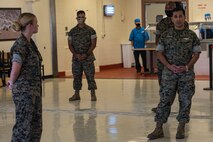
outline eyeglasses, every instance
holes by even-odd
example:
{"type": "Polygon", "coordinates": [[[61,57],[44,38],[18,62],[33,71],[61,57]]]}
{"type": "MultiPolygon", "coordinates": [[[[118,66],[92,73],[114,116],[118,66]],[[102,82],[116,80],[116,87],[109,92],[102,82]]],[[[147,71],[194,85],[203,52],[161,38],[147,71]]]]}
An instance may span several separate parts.
{"type": "Polygon", "coordinates": [[[82,16],[78,16],[77,19],[84,19],[86,17],[82,16]]]}

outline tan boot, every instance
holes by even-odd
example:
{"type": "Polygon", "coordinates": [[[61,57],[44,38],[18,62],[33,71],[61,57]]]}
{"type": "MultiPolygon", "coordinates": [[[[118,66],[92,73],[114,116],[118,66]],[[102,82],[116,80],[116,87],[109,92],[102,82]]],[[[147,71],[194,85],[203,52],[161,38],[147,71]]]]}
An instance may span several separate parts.
{"type": "Polygon", "coordinates": [[[155,130],[146,137],[149,138],[151,140],[152,140],[164,137],[163,128],[163,124],[161,123],[157,123],[156,126],[155,130]]]}
{"type": "Polygon", "coordinates": [[[96,95],[95,94],[95,90],[91,90],[91,101],[97,101],[96,95]]]}
{"type": "Polygon", "coordinates": [[[179,122],[178,129],[177,127],[176,139],[181,139],[185,138],[185,122],[179,122]]]}
{"type": "Polygon", "coordinates": [[[76,90],[73,96],[69,98],[69,101],[75,101],[80,100],[80,97],[79,92],[80,91],[76,90]]]}

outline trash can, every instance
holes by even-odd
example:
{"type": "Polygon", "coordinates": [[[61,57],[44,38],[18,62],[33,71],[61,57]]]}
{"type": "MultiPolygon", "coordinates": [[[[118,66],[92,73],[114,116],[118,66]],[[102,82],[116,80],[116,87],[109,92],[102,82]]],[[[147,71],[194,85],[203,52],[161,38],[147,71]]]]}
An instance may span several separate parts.
{"type": "Polygon", "coordinates": [[[134,63],[134,59],[133,52],[131,48],[131,43],[123,43],[121,44],[122,50],[122,55],[123,67],[126,68],[131,68],[134,63]]]}

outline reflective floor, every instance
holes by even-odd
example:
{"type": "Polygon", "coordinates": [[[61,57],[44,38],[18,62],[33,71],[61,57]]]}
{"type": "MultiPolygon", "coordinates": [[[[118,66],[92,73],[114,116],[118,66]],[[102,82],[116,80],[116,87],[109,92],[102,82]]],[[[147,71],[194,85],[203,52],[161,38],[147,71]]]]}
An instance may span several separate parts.
{"type": "MultiPolygon", "coordinates": [[[[159,99],[158,92],[159,89],[157,80],[127,79],[96,79],[98,87],[97,94],[98,102],[91,102],[89,92],[87,89],[87,84],[85,78],[83,81],[83,87],[81,93],[81,101],[69,103],[68,98],[73,94],[72,85],[72,79],[69,78],[65,79],[46,79],[43,83],[43,130],[41,142],[146,142],[150,141],[157,142],[212,142],[213,138],[213,91],[205,91],[202,89],[209,86],[209,81],[196,81],[196,93],[194,97],[191,112],[191,121],[186,127],[186,138],[182,140],[176,140],[175,136],[177,124],[176,117],[178,110],[177,98],[172,108],[172,112],[168,121],[164,126],[164,131],[165,137],[157,140],[149,140],[145,137],[155,128],[154,117],[154,113],[151,112],[151,108],[157,105],[159,99]]],[[[11,96],[11,92],[4,88],[0,88],[0,142],[10,142],[11,130],[15,121],[14,106],[11,96]]]]}

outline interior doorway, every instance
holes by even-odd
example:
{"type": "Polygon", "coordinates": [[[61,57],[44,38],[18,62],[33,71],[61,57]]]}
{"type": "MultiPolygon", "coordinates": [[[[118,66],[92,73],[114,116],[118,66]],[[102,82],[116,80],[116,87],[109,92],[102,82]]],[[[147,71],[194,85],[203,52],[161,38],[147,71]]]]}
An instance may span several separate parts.
{"type": "Polygon", "coordinates": [[[141,13],[142,17],[142,25],[145,26],[147,25],[147,22],[154,22],[153,19],[154,18],[154,20],[157,15],[164,15],[164,11],[165,3],[168,2],[172,1],[177,2],[182,2],[186,10],[186,19],[188,22],[188,14],[189,16],[188,11],[189,11],[188,8],[188,0],[142,0],[141,5],[142,3],[142,11],[141,9],[142,15],[141,13]],[[150,18],[150,12],[148,15],[147,11],[148,12],[151,11],[151,15],[156,15],[151,17],[154,17],[152,18],[150,18]],[[149,21],[150,20],[152,21],[149,21]]]}

